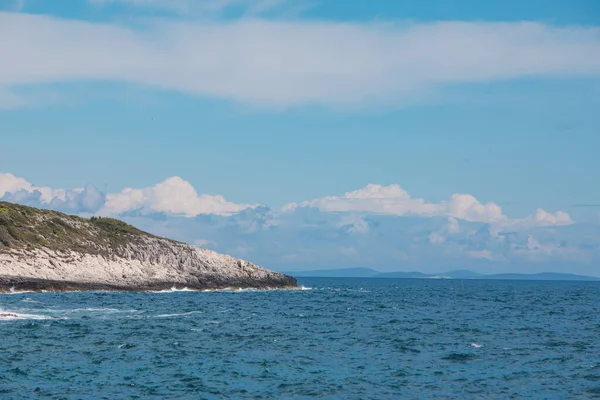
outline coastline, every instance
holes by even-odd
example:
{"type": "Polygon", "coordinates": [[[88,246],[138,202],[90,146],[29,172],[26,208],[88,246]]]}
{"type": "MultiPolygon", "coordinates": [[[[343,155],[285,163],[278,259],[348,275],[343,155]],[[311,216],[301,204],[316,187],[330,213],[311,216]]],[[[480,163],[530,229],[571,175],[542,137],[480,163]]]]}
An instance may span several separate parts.
{"type": "Polygon", "coordinates": [[[194,291],[198,292],[228,290],[236,291],[249,290],[302,290],[301,286],[293,285],[274,285],[270,282],[261,283],[256,281],[242,282],[237,282],[234,284],[215,284],[201,285],[188,283],[164,281],[132,285],[126,285],[92,282],[85,282],[44,279],[24,277],[0,276],[0,294],[14,294],[32,292],[42,293],[45,292],[77,292],[90,291],[113,292],[161,292],[184,291],[194,291]]]}

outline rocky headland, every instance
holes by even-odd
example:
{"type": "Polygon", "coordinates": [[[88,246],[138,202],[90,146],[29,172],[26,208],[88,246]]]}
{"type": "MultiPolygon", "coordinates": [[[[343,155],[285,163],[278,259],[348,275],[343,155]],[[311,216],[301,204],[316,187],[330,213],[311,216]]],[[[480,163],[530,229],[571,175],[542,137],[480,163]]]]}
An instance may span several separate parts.
{"type": "Polygon", "coordinates": [[[198,290],[231,288],[235,289],[252,288],[262,289],[297,288],[297,282],[293,277],[268,270],[243,260],[191,245],[152,235],[116,219],[94,217],[90,219],[67,215],[54,211],[37,209],[0,201],[0,292],[27,291],[67,291],[86,290],[141,291],[167,290],[172,288],[198,290]]]}

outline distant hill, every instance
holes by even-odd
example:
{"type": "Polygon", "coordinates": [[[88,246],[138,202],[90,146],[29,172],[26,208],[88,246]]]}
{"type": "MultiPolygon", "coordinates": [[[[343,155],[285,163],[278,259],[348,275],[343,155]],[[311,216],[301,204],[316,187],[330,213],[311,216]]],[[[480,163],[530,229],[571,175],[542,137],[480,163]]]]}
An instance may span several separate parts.
{"type": "Polygon", "coordinates": [[[378,273],[373,277],[382,278],[427,278],[433,276],[431,275],[418,272],[390,272],[388,273],[378,273]]]}
{"type": "Polygon", "coordinates": [[[302,271],[286,272],[286,274],[296,277],[355,277],[359,278],[372,277],[381,273],[369,268],[347,268],[345,269],[314,270],[302,271]]]}
{"type": "Polygon", "coordinates": [[[546,273],[528,274],[524,274],[504,273],[506,274],[501,274],[485,275],[481,278],[488,279],[502,279],[509,280],[513,279],[522,280],[552,280],[575,281],[600,281],[600,278],[596,277],[577,275],[573,274],[559,273],[546,273]]]}
{"type": "Polygon", "coordinates": [[[444,273],[443,275],[448,276],[455,279],[474,279],[482,277],[482,274],[476,273],[472,271],[466,270],[454,270],[456,271],[452,271],[444,273]]]}
{"type": "Polygon", "coordinates": [[[472,279],[483,280],[487,279],[500,280],[551,280],[574,281],[600,281],[600,277],[585,276],[565,273],[548,273],[550,272],[531,274],[505,273],[499,274],[481,274],[467,270],[457,270],[435,274],[428,274],[414,271],[408,272],[387,272],[383,273],[369,268],[348,268],[344,269],[313,270],[305,271],[285,272],[293,277],[319,277],[323,278],[327,277],[336,278],[342,277],[353,278],[393,278],[416,279],[434,278],[457,279],[472,279]]]}

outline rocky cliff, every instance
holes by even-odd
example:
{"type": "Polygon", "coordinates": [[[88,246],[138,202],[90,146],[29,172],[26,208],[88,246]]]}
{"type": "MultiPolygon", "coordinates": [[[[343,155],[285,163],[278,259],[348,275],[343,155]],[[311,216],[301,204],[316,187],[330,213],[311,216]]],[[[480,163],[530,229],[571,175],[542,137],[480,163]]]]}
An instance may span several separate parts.
{"type": "Polygon", "coordinates": [[[23,290],[46,290],[51,291],[74,290],[163,290],[172,288],[205,289],[236,288],[297,288],[296,280],[289,276],[270,271],[246,261],[183,243],[155,236],[139,230],[119,220],[108,218],[95,218],[87,219],[63,214],[53,211],[36,209],[0,201],[0,291],[23,290]]]}

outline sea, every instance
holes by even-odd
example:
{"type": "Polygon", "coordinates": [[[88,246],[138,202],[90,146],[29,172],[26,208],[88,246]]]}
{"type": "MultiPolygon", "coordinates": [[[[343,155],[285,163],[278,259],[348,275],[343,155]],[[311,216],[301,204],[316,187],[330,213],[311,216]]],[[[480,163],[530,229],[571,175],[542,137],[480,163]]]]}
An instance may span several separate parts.
{"type": "Polygon", "coordinates": [[[172,291],[149,293],[78,292],[70,293],[25,293],[0,295],[0,316],[0,399],[471,399],[600,399],[600,282],[402,279],[304,278],[299,280],[304,290],[244,291],[227,290],[210,292],[172,291]]]}

